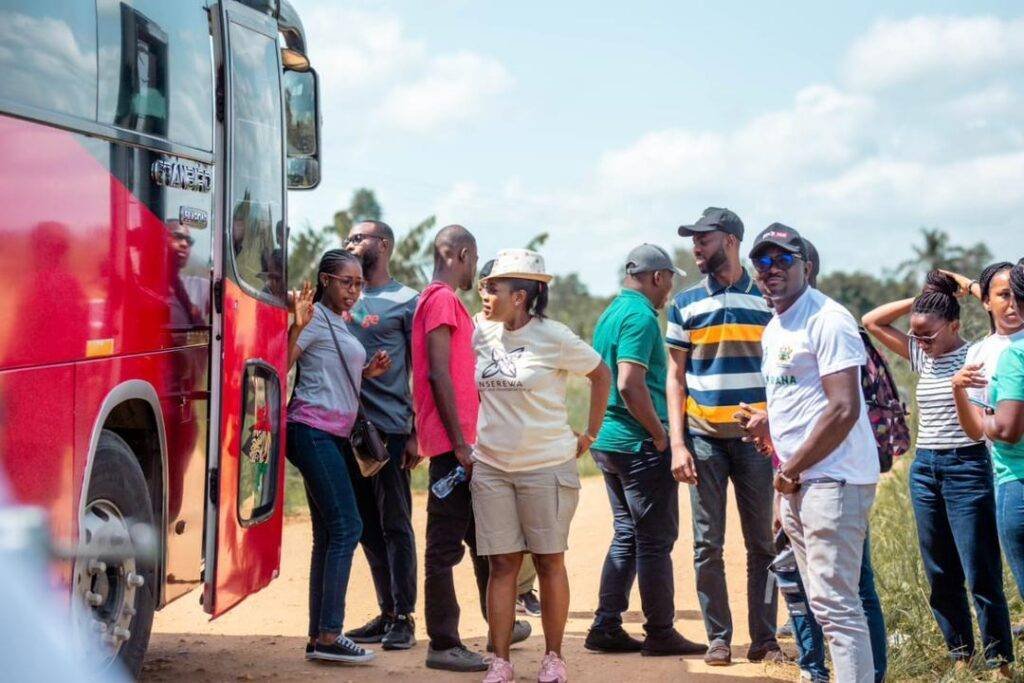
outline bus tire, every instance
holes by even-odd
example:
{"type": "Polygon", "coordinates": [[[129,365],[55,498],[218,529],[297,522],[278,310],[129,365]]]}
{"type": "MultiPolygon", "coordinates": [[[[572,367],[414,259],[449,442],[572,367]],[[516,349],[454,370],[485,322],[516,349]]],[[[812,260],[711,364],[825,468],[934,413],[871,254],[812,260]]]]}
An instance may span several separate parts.
{"type": "Polygon", "coordinates": [[[155,532],[153,510],[146,480],[138,461],[130,446],[113,431],[102,430],[94,457],[83,521],[84,535],[81,541],[87,557],[80,558],[76,564],[75,587],[77,597],[84,600],[87,591],[97,603],[103,598],[103,604],[85,604],[84,613],[90,616],[92,631],[98,635],[104,661],[114,651],[125,670],[135,679],[139,676],[149,641],[156,602],[156,558],[136,557],[122,561],[111,561],[89,565],[90,560],[97,555],[102,555],[111,530],[114,536],[127,537],[139,522],[155,532]],[[131,633],[126,638],[125,629],[131,633]]]}

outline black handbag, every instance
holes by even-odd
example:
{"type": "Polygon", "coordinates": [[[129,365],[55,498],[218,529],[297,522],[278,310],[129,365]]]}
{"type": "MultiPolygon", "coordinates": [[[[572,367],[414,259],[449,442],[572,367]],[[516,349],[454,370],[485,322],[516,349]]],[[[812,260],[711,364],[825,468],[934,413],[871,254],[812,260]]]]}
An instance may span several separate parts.
{"type": "Polygon", "coordinates": [[[349,439],[352,450],[361,473],[365,477],[371,477],[384,467],[390,457],[383,439],[378,429],[365,416],[359,392],[345,362],[333,325],[325,311],[321,311],[328,326],[345,376],[349,382],[357,401],[357,415],[349,439]]]}

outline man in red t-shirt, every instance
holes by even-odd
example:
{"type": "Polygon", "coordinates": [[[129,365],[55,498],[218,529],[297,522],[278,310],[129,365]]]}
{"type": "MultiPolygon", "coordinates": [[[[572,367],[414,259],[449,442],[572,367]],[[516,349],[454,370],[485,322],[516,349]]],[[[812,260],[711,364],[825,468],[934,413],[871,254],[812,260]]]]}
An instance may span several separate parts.
{"type": "MultiPolygon", "coordinates": [[[[472,344],[474,323],[456,291],[472,289],[478,257],[475,237],[461,225],[451,225],[441,229],[434,241],[434,271],[432,283],[421,293],[412,323],[413,398],[419,454],[429,460],[429,478],[431,487],[461,465],[470,473],[479,406],[475,375],[475,356],[472,344]]],[[[481,655],[464,647],[458,629],[460,612],[455,590],[452,569],[464,556],[463,542],[469,546],[483,608],[489,572],[486,558],[479,558],[475,551],[475,530],[469,486],[462,482],[443,500],[431,493],[428,498],[424,596],[426,625],[430,643],[425,664],[430,668],[461,672],[486,670],[488,666],[481,655]]]]}

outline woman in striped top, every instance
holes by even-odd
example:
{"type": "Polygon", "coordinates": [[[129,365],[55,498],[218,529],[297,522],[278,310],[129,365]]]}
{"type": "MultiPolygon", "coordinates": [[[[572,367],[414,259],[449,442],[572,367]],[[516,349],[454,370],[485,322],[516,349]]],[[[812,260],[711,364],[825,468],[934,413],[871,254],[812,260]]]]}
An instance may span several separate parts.
{"type": "Polygon", "coordinates": [[[885,304],[865,315],[862,321],[869,332],[888,348],[909,361],[919,377],[916,393],[918,409],[917,452],[910,470],[910,489],[925,572],[930,585],[930,605],[954,661],[965,667],[976,651],[965,583],[973,596],[982,636],[985,660],[997,665],[1004,676],[1009,677],[1008,663],[1013,661],[1013,647],[1007,602],[1002,587],[1002,570],[996,521],[992,462],[986,445],[965,433],[959,423],[951,380],[964,364],[970,346],[960,337],[960,298],[968,293],[951,275],[932,270],[919,297],[885,304]],[[897,329],[892,323],[910,313],[909,334],[897,329]]]}

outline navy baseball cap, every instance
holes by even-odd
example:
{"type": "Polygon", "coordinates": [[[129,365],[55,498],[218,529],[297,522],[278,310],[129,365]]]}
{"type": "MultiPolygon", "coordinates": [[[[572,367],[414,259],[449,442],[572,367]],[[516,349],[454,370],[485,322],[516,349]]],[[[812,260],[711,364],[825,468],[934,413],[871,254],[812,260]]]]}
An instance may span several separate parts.
{"type": "Polygon", "coordinates": [[[753,259],[767,246],[773,245],[791,253],[807,258],[807,250],[805,241],[795,229],[777,222],[770,225],[758,234],[748,256],[753,259]]]}
{"type": "Polygon", "coordinates": [[[691,237],[696,234],[714,231],[720,231],[733,235],[741,241],[744,235],[744,226],[740,218],[733,212],[724,208],[708,207],[693,225],[683,225],[678,228],[678,235],[685,237],[691,237]]]}

